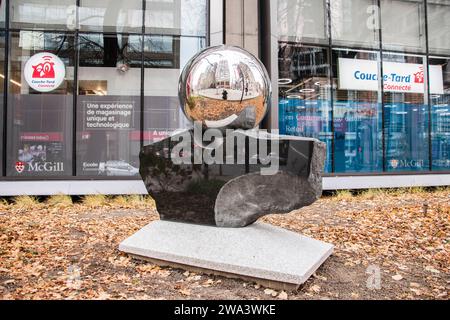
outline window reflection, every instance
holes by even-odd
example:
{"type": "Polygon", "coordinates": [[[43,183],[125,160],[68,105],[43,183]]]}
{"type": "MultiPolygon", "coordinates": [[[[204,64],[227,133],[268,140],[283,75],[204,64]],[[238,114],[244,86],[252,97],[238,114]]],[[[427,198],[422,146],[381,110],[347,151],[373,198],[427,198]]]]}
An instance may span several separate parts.
{"type": "Polygon", "coordinates": [[[141,37],[136,35],[120,34],[115,35],[99,34],[79,34],[80,57],[78,73],[77,134],[77,174],[85,176],[138,176],[138,154],[140,147],[140,98],[141,76],[141,37]]]}
{"type": "Polygon", "coordinates": [[[17,28],[40,29],[53,30],[75,30],[76,26],[76,0],[10,0],[10,12],[11,28],[17,28]]]}
{"type": "MultiPolygon", "coordinates": [[[[5,74],[4,70],[5,52],[5,32],[0,32],[0,119],[4,120],[3,119],[4,111],[4,99],[4,84],[5,74]]],[[[3,129],[4,121],[0,121],[0,175],[2,175],[3,169],[3,151],[4,147],[3,140],[3,129]]]]}
{"type": "Polygon", "coordinates": [[[206,39],[202,37],[153,36],[144,36],[144,102],[144,144],[160,140],[167,137],[174,130],[180,128],[187,128],[190,124],[180,110],[178,96],[178,81],[181,70],[190,58],[196,53],[206,46],[206,39]]]}
{"type": "Polygon", "coordinates": [[[450,55],[450,36],[449,38],[450,30],[450,0],[427,0],[428,28],[428,41],[429,49],[430,53],[437,54],[443,54],[450,55]]]}
{"type": "Polygon", "coordinates": [[[425,45],[426,41],[425,30],[425,12],[424,5],[422,0],[381,0],[381,24],[382,30],[383,48],[389,50],[420,52],[425,52],[425,45]]]}
{"type": "Polygon", "coordinates": [[[323,48],[315,47],[307,47],[299,45],[293,45],[285,43],[280,43],[278,55],[279,59],[279,123],[280,133],[284,134],[315,138],[319,139],[327,144],[327,158],[325,168],[325,172],[331,172],[331,148],[332,144],[331,125],[331,110],[329,77],[330,67],[328,60],[328,50],[323,48]]]}
{"type": "Polygon", "coordinates": [[[19,33],[11,33],[11,48],[9,70],[8,116],[7,171],[7,176],[66,176],[72,174],[71,160],[72,156],[73,79],[74,61],[74,41],[73,37],[63,34],[23,31],[19,33]],[[34,90],[29,87],[23,77],[24,72],[23,67],[27,60],[38,52],[47,52],[55,54],[62,60],[66,68],[66,79],[57,89],[47,93],[41,93],[34,90]]]}
{"type": "Polygon", "coordinates": [[[145,23],[146,33],[174,35],[206,36],[206,1],[202,0],[146,0],[145,23]]]}
{"type": "Polygon", "coordinates": [[[379,48],[379,23],[378,0],[332,0],[330,4],[331,27],[333,43],[337,45],[354,46],[360,47],[379,48]]]}
{"type": "Polygon", "coordinates": [[[438,66],[442,69],[443,83],[443,90],[440,94],[431,92],[431,110],[432,132],[432,164],[433,170],[450,170],[450,59],[434,57],[429,60],[430,66],[438,66]]]}
{"type": "Polygon", "coordinates": [[[6,1],[0,1],[0,28],[5,28],[5,22],[6,6],[6,1]]]}
{"type": "Polygon", "coordinates": [[[278,0],[278,26],[279,40],[284,41],[302,41],[312,43],[318,43],[325,44],[328,42],[326,16],[326,0],[278,0]]]}
{"type": "Polygon", "coordinates": [[[119,1],[115,0],[81,0],[79,10],[79,23],[81,30],[86,31],[115,32],[136,32],[140,33],[142,30],[142,21],[143,17],[142,12],[142,0],[136,0],[119,1]]]}
{"type": "Polygon", "coordinates": [[[383,55],[383,67],[384,75],[387,79],[384,84],[385,88],[385,92],[383,98],[384,106],[386,169],[389,171],[420,171],[429,170],[428,111],[428,107],[425,102],[425,66],[423,57],[417,56],[409,56],[398,54],[391,54],[387,53],[383,55]],[[395,82],[401,82],[397,88],[387,84],[392,83],[394,78],[393,69],[399,70],[398,75],[410,76],[410,78],[396,78],[395,82]]]}
{"type": "Polygon", "coordinates": [[[334,135],[335,139],[334,146],[335,172],[379,172],[383,170],[382,159],[382,130],[381,101],[378,93],[380,89],[380,82],[376,77],[372,80],[361,80],[364,76],[358,74],[379,74],[379,53],[367,51],[343,50],[333,50],[334,89],[334,135]]]}

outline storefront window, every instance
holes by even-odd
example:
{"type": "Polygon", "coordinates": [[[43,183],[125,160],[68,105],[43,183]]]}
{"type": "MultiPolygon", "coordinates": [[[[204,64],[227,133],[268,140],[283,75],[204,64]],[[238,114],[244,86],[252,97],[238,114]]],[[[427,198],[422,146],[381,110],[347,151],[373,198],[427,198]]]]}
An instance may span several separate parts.
{"type": "Polygon", "coordinates": [[[4,129],[3,127],[4,123],[3,119],[4,111],[4,84],[5,74],[4,70],[5,54],[5,32],[0,31],[0,120],[0,173],[0,177],[3,173],[3,153],[4,149],[3,142],[3,133],[4,129]]]}
{"type": "Polygon", "coordinates": [[[411,56],[385,53],[383,57],[384,92],[384,108],[386,169],[391,172],[404,171],[429,171],[429,165],[428,112],[428,106],[425,102],[426,65],[422,56],[411,56]]]}
{"type": "Polygon", "coordinates": [[[332,144],[331,121],[330,82],[329,84],[330,66],[328,59],[328,50],[324,48],[314,47],[309,47],[284,43],[280,43],[278,55],[279,61],[279,128],[281,134],[285,134],[306,137],[311,137],[319,139],[327,144],[327,157],[325,167],[325,172],[331,172],[331,148],[332,144]]]}
{"type": "Polygon", "coordinates": [[[206,38],[188,37],[166,36],[145,36],[144,39],[144,107],[144,144],[163,139],[169,135],[175,129],[188,127],[189,123],[179,108],[178,91],[178,81],[181,70],[190,58],[196,53],[206,46],[206,38]]]}
{"type": "Polygon", "coordinates": [[[430,53],[437,54],[443,54],[450,55],[450,0],[427,0],[428,28],[428,41],[429,49],[430,53]]]}
{"type": "Polygon", "coordinates": [[[387,50],[392,50],[412,52],[425,52],[426,45],[425,22],[425,12],[424,5],[422,0],[381,0],[381,18],[382,36],[383,48],[387,50]]]}
{"type": "Polygon", "coordinates": [[[76,27],[76,0],[10,0],[10,24],[11,28],[20,28],[46,30],[74,30],[76,27]]]}
{"type": "Polygon", "coordinates": [[[279,41],[304,42],[326,44],[328,43],[327,25],[326,0],[278,0],[278,27],[279,41]]]}
{"type": "Polygon", "coordinates": [[[205,0],[146,0],[145,23],[145,27],[146,33],[158,34],[177,35],[202,36],[206,36],[206,17],[207,9],[205,0]]]}
{"type": "Polygon", "coordinates": [[[8,110],[7,129],[7,162],[6,167],[8,176],[67,176],[72,174],[72,135],[73,101],[74,41],[72,37],[64,34],[24,31],[18,33],[11,33],[10,37],[8,110]],[[56,78],[60,81],[60,85],[56,84],[56,78]],[[44,83],[36,87],[34,83],[44,83]],[[39,53],[47,53],[43,55],[34,56],[39,53]],[[34,59],[27,64],[30,58],[34,59]]]}
{"type": "Polygon", "coordinates": [[[335,0],[330,2],[330,8],[332,37],[333,43],[337,45],[362,47],[379,48],[379,14],[377,0],[335,0]]]}
{"type": "Polygon", "coordinates": [[[382,158],[382,120],[381,97],[379,93],[381,88],[380,73],[380,60],[378,52],[346,50],[333,50],[333,74],[335,75],[333,88],[335,88],[333,96],[334,116],[334,135],[335,139],[334,148],[335,172],[341,173],[350,172],[379,172],[383,171],[382,158]]]}
{"type": "Polygon", "coordinates": [[[4,0],[0,1],[0,28],[5,28],[5,17],[6,11],[6,2],[7,1],[4,0]]]}
{"type": "Polygon", "coordinates": [[[439,170],[450,171],[450,59],[434,57],[429,59],[430,67],[430,87],[431,100],[432,142],[432,166],[433,170],[439,170]],[[431,81],[433,77],[439,78],[436,81],[431,81]],[[432,68],[437,68],[432,72],[431,73],[432,68]],[[441,73],[442,78],[438,77],[441,73]]]}
{"type": "Polygon", "coordinates": [[[129,0],[125,1],[109,0],[81,0],[79,10],[79,21],[80,29],[84,31],[115,32],[136,32],[141,33],[142,31],[143,16],[142,11],[142,0],[129,0]]]}
{"type": "Polygon", "coordinates": [[[141,63],[142,53],[141,36],[124,34],[109,35],[103,34],[80,34],[79,41],[78,95],[77,112],[77,175],[84,176],[138,176],[140,140],[140,101],[141,79],[141,63]]]}

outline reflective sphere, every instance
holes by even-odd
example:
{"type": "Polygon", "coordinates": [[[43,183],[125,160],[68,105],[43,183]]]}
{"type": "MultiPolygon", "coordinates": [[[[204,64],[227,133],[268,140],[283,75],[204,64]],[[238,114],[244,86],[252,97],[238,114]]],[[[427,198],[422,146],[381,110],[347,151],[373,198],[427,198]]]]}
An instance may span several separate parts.
{"type": "Polygon", "coordinates": [[[238,47],[222,45],[205,49],[193,57],[186,65],[180,77],[179,84],[179,98],[183,112],[190,121],[201,121],[204,128],[233,129],[251,129],[259,125],[265,116],[270,106],[271,86],[268,74],[264,66],[258,59],[248,52],[238,47]]]}

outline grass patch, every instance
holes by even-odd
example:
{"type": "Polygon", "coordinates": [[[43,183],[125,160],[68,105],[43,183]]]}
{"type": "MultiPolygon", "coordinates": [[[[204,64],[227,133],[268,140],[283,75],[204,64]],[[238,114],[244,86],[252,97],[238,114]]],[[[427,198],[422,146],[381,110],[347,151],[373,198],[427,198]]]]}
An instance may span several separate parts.
{"type": "Polygon", "coordinates": [[[337,190],[332,199],[339,201],[348,200],[352,200],[354,197],[350,190],[337,190]]]}
{"type": "Polygon", "coordinates": [[[156,206],[155,201],[151,196],[147,195],[146,196],[142,195],[129,195],[128,198],[129,203],[137,207],[154,207],[156,206]]]}
{"type": "Polygon", "coordinates": [[[385,189],[386,196],[390,196],[397,197],[414,194],[415,195],[419,195],[424,194],[429,192],[426,188],[422,187],[406,187],[404,188],[397,188],[385,189]]]}
{"type": "Polygon", "coordinates": [[[381,198],[387,195],[387,190],[385,189],[368,189],[358,193],[358,195],[357,196],[362,199],[368,200],[372,200],[381,198]]]}
{"type": "Polygon", "coordinates": [[[0,198],[0,210],[7,210],[9,208],[9,204],[7,200],[3,198],[0,198]]]}
{"type": "Polygon", "coordinates": [[[109,200],[107,196],[100,194],[96,195],[88,195],[83,197],[82,200],[82,204],[88,207],[94,208],[103,206],[108,205],[110,201],[109,200]]]}
{"type": "Polygon", "coordinates": [[[115,207],[128,208],[130,207],[130,204],[127,196],[119,195],[121,196],[116,196],[111,199],[111,205],[115,207]]]}
{"type": "Polygon", "coordinates": [[[29,209],[39,207],[41,204],[38,198],[33,196],[23,195],[24,196],[20,196],[14,197],[13,202],[14,206],[23,209],[29,209]]]}
{"type": "Polygon", "coordinates": [[[116,196],[111,199],[111,205],[115,207],[126,208],[142,208],[155,207],[155,203],[153,199],[149,196],[137,195],[119,195],[121,196],[116,196]]]}
{"type": "Polygon", "coordinates": [[[433,192],[438,193],[450,193],[450,186],[443,186],[441,187],[436,187],[433,191],[433,192]]]}
{"type": "Polygon", "coordinates": [[[53,195],[48,198],[46,202],[47,205],[51,206],[68,207],[72,205],[73,204],[71,196],[60,194],[56,195],[53,195]]]}

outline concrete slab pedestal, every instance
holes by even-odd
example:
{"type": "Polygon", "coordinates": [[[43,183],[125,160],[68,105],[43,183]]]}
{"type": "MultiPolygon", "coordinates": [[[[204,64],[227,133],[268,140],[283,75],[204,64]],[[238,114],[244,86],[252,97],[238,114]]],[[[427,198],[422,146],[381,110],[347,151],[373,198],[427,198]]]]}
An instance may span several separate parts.
{"type": "Polygon", "coordinates": [[[118,249],[137,258],[149,260],[160,265],[175,267],[210,274],[214,274],[256,282],[268,287],[291,290],[296,289],[308,279],[332,253],[333,249],[332,245],[277,227],[262,223],[256,223],[244,228],[223,228],[165,221],[154,221],[121,243],[118,249]]]}

